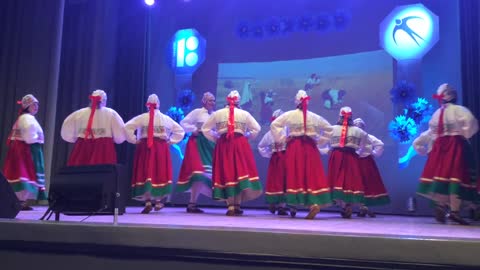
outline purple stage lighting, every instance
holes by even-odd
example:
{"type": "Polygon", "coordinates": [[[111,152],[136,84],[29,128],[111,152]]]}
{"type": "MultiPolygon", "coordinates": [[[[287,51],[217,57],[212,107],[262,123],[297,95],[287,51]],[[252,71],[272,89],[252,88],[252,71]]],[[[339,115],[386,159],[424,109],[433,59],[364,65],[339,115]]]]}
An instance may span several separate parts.
{"type": "Polygon", "coordinates": [[[155,4],[155,0],[144,0],[144,1],[146,5],[151,6],[155,4]]]}

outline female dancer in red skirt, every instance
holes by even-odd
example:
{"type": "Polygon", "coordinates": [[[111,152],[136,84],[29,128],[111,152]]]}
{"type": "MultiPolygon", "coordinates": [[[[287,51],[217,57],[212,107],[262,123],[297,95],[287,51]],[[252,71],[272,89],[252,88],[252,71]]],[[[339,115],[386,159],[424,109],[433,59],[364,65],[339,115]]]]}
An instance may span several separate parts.
{"type": "MultiPolygon", "coordinates": [[[[471,180],[468,161],[466,159],[467,139],[471,138],[478,130],[478,122],[468,109],[460,105],[456,105],[457,97],[457,92],[448,84],[440,85],[434,98],[438,99],[441,106],[433,115],[429,123],[429,130],[426,134],[430,136],[433,141],[433,146],[430,152],[420,179],[420,185],[416,193],[429,199],[435,203],[435,217],[438,222],[442,223],[446,223],[446,212],[450,209],[449,219],[460,224],[469,225],[459,214],[462,201],[470,203],[476,198],[475,190],[476,186],[475,179],[471,180]]],[[[413,145],[420,144],[417,140],[413,145]]]]}
{"type": "Polygon", "coordinates": [[[157,95],[153,94],[148,97],[146,105],[149,111],[140,115],[135,117],[126,123],[125,128],[128,142],[136,144],[132,180],[132,193],[133,199],[146,202],[142,214],[149,214],[152,210],[152,201],[155,201],[155,212],[163,208],[162,199],[172,192],[172,166],[169,145],[180,142],[184,136],[184,131],[181,126],[168,116],[161,113],[159,110],[160,103],[157,95]]]}
{"type": "Polygon", "coordinates": [[[25,96],[18,102],[21,106],[20,114],[17,119],[9,136],[7,144],[8,150],[3,171],[7,180],[15,191],[18,198],[22,203],[22,210],[33,210],[27,204],[27,200],[31,199],[36,200],[47,200],[47,195],[45,189],[44,160],[43,153],[44,134],[42,129],[35,117],[39,109],[38,100],[30,94],[25,96]]]}
{"type": "Polygon", "coordinates": [[[239,108],[240,95],[237,90],[232,90],[227,97],[228,107],[215,111],[202,127],[202,132],[210,141],[216,141],[213,158],[212,181],[213,179],[213,198],[219,200],[226,200],[228,205],[227,216],[243,215],[243,212],[240,207],[241,202],[254,199],[260,196],[262,192],[262,188],[259,178],[252,150],[248,142],[248,138],[253,138],[258,135],[261,128],[255,119],[246,111],[239,108]]]}
{"type": "Polygon", "coordinates": [[[320,116],[309,111],[307,108],[310,98],[304,90],[299,90],[295,98],[295,102],[297,109],[286,112],[273,121],[271,125],[271,131],[276,143],[287,141],[285,157],[286,162],[285,166],[286,180],[286,203],[292,206],[290,213],[293,218],[296,214],[296,210],[295,205],[307,205],[310,209],[306,219],[313,219],[320,210],[320,208],[331,204],[331,190],[324,173],[323,166],[320,157],[320,153],[317,147],[318,142],[322,137],[329,138],[331,135],[332,127],[325,119],[320,116]]]}
{"type": "MultiPolygon", "coordinates": [[[[368,134],[368,143],[369,147],[366,147],[366,151],[360,155],[360,165],[363,175],[365,193],[364,194],[365,202],[360,207],[360,209],[357,215],[360,217],[364,217],[367,215],[371,217],[375,217],[375,213],[369,210],[368,206],[376,206],[388,204],[390,200],[374,158],[382,155],[384,147],[384,143],[373,135],[368,134]]],[[[353,122],[355,126],[365,130],[365,122],[360,118],[356,118],[353,122]]]]}
{"type": "Polygon", "coordinates": [[[328,166],[328,176],[329,182],[333,190],[332,197],[342,208],[341,214],[343,218],[350,218],[352,214],[352,204],[365,204],[365,189],[359,155],[357,153],[363,154],[366,149],[368,141],[368,135],[360,128],[353,125],[352,115],[352,111],[350,107],[341,107],[339,115],[339,119],[336,125],[333,126],[333,135],[330,142],[331,151],[328,166]]]}
{"type": "Polygon", "coordinates": [[[75,144],[67,163],[68,166],[74,166],[104,164],[117,164],[117,158],[114,143],[120,144],[125,141],[124,126],[124,122],[117,112],[110,108],[106,107],[107,97],[106,93],[102,90],[95,90],[89,97],[91,103],[89,107],[78,110],[69,115],[64,121],[61,130],[61,136],[66,141],[75,144]]]}
{"type": "Polygon", "coordinates": [[[211,115],[215,107],[215,96],[209,92],[205,92],[202,99],[203,107],[194,110],[188,114],[180,123],[185,131],[193,133],[189,138],[186,148],[184,157],[176,187],[176,192],[181,192],[190,191],[190,200],[186,210],[189,213],[203,213],[204,211],[197,207],[197,201],[200,194],[210,197],[212,192],[212,184],[211,180],[212,170],[212,157],[215,144],[207,139],[200,130],[203,124],[211,115]]]}
{"type": "MultiPolygon", "coordinates": [[[[269,210],[273,215],[276,211],[278,215],[288,215],[288,211],[286,207],[285,188],[285,158],[286,142],[275,143],[274,138],[269,130],[263,137],[258,145],[258,149],[261,155],[266,158],[270,158],[267,174],[266,189],[265,195],[267,203],[269,203],[269,210]]],[[[272,113],[272,122],[284,112],[279,109],[272,113]]]]}

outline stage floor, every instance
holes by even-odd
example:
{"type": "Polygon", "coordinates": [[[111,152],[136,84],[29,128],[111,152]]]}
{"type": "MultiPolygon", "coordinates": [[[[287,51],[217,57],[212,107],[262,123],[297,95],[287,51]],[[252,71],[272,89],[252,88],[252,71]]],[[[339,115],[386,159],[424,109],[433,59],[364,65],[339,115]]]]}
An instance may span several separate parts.
{"type": "MultiPolygon", "coordinates": [[[[384,215],[378,215],[374,218],[367,217],[361,218],[352,215],[352,219],[342,219],[338,213],[332,212],[320,212],[314,220],[304,220],[307,212],[299,211],[295,219],[288,216],[279,216],[271,214],[266,210],[259,210],[245,209],[244,216],[234,217],[225,216],[226,209],[216,208],[205,208],[205,214],[192,214],[186,213],[185,208],[173,207],[167,207],[157,212],[152,211],[149,215],[141,214],[142,207],[128,207],[125,214],[118,217],[118,225],[126,224],[139,225],[151,227],[192,227],[213,230],[238,229],[252,231],[271,231],[291,233],[332,234],[367,236],[449,239],[457,239],[480,240],[480,223],[469,226],[463,226],[452,223],[447,225],[439,224],[431,217],[419,217],[384,215]]],[[[92,216],[84,220],[87,216],[71,216],[61,215],[61,222],[75,222],[113,224],[113,216],[92,216]]],[[[46,207],[36,206],[33,211],[21,211],[17,216],[17,220],[38,220],[46,210],[46,207]]]]}
{"type": "Polygon", "coordinates": [[[52,254],[82,254],[96,258],[100,255],[129,257],[143,249],[154,251],[155,258],[145,258],[156,260],[163,254],[168,254],[170,260],[182,260],[194,256],[207,260],[224,260],[229,257],[235,265],[240,261],[253,260],[255,265],[264,262],[297,263],[308,268],[313,263],[317,265],[342,264],[358,265],[366,262],[370,265],[375,264],[380,269],[460,269],[456,266],[477,268],[480,264],[480,227],[478,223],[467,226],[452,224],[439,224],[431,217],[418,217],[379,215],[375,218],[362,218],[342,219],[337,212],[320,212],[314,220],[304,220],[307,212],[299,211],[296,218],[272,215],[266,210],[245,209],[244,215],[239,217],[229,217],[225,215],[226,209],[218,208],[204,208],[205,214],[187,214],[184,208],[167,207],[158,212],[152,212],[148,215],[140,214],[142,207],[127,207],[127,213],[118,217],[118,224],[113,224],[113,216],[69,216],[61,215],[60,222],[51,221],[38,221],[47,208],[36,206],[34,211],[21,211],[15,220],[0,219],[0,249],[8,256],[14,256],[8,251],[13,249],[21,253],[27,249],[32,253],[42,252],[52,254]],[[110,250],[116,250],[113,255],[110,250]]]}

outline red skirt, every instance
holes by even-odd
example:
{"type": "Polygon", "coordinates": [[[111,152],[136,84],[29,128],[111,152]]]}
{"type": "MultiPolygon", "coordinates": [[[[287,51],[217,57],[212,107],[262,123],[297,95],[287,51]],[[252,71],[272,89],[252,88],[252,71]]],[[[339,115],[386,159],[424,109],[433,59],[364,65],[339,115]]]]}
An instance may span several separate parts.
{"type": "Polygon", "coordinates": [[[103,137],[105,138],[91,139],[78,138],[70,155],[67,165],[70,166],[94,165],[101,164],[116,164],[117,160],[115,148],[113,138],[109,137],[103,137]]]}
{"type": "Polygon", "coordinates": [[[381,176],[373,156],[370,155],[364,158],[359,158],[359,164],[363,175],[365,204],[368,205],[380,205],[389,203],[390,199],[389,198],[388,193],[385,187],[381,176]]]}
{"type": "Polygon", "coordinates": [[[363,181],[362,172],[360,165],[360,159],[354,149],[345,147],[346,148],[334,148],[329,157],[328,170],[328,179],[333,191],[332,196],[334,200],[340,200],[346,203],[365,203],[364,192],[365,194],[365,189],[363,181]]]}
{"type": "Polygon", "coordinates": [[[274,152],[270,159],[267,173],[266,190],[265,194],[267,198],[267,202],[272,203],[278,203],[286,201],[283,197],[286,191],[286,178],[285,167],[286,159],[285,150],[280,152],[274,152]]]}
{"type": "Polygon", "coordinates": [[[155,138],[152,148],[148,148],[147,139],[142,139],[138,145],[137,143],[134,160],[132,179],[132,194],[134,199],[142,200],[153,199],[161,199],[162,197],[171,193],[172,187],[172,162],[168,143],[164,140],[155,138]]]}
{"type": "Polygon", "coordinates": [[[231,138],[227,139],[225,133],[217,140],[214,151],[212,168],[213,196],[214,199],[225,200],[233,197],[240,196],[243,201],[255,199],[261,195],[262,189],[258,174],[253,152],[246,137],[241,134],[235,133],[231,138]]]}
{"type": "Polygon", "coordinates": [[[468,163],[465,158],[465,139],[461,136],[443,136],[436,139],[432,148],[432,150],[429,154],[423,172],[421,176],[421,180],[429,181],[434,179],[440,181],[448,181],[461,183],[465,186],[469,186],[472,184],[469,172],[468,163]]]}
{"type": "Polygon", "coordinates": [[[331,204],[331,190],[326,178],[318,149],[314,140],[307,136],[293,137],[288,143],[285,155],[286,189],[287,193],[286,200],[288,204],[297,204],[312,205],[316,204],[321,206],[325,206],[331,204]]]}
{"type": "Polygon", "coordinates": [[[4,174],[9,183],[13,184],[21,182],[27,182],[36,185],[37,183],[37,178],[34,164],[30,148],[30,145],[22,141],[16,140],[12,140],[7,152],[6,158],[4,166],[4,174]]]}

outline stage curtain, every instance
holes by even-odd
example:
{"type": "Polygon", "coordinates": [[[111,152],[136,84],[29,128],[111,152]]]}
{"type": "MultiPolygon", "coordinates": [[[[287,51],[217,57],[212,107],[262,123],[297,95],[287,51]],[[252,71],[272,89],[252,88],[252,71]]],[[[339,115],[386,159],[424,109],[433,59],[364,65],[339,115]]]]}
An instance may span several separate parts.
{"type": "MultiPolygon", "coordinates": [[[[480,33],[480,16],[480,1],[476,0],[462,0],[459,2],[460,6],[460,14],[459,18],[460,22],[461,40],[461,54],[463,103],[467,107],[468,107],[477,118],[480,118],[480,33]]],[[[480,148],[480,135],[476,134],[472,140],[475,151],[477,154],[477,158],[479,158],[480,148]]]]}
{"type": "MultiPolygon", "coordinates": [[[[60,42],[60,31],[64,0],[37,1],[33,0],[1,0],[0,5],[0,116],[0,125],[3,129],[0,133],[0,168],[3,168],[7,148],[6,141],[17,115],[19,106],[15,103],[26,94],[30,93],[36,96],[40,103],[37,119],[44,129],[46,142],[53,137],[53,126],[55,122],[50,120],[49,116],[55,113],[55,101],[52,97],[56,96],[58,77],[58,53],[60,42]]],[[[45,149],[46,160],[51,154],[52,149],[45,149]]]]}
{"type": "MultiPolygon", "coordinates": [[[[116,0],[67,0],[65,7],[64,16],[59,86],[57,104],[55,153],[53,162],[55,171],[64,166],[73,145],[63,141],[60,136],[60,129],[64,119],[72,112],[89,105],[88,95],[95,89],[104,89],[108,95],[107,106],[117,111],[122,117],[125,122],[137,115],[145,111],[144,60],[145,12],[143,1],[128,0],[122,1],[120,6],[116,0]]],[[[116,147],[117,151],[118,162],[126,165],[131,169],[133,158],[134,147],[126,142],[116,147]]]]}

